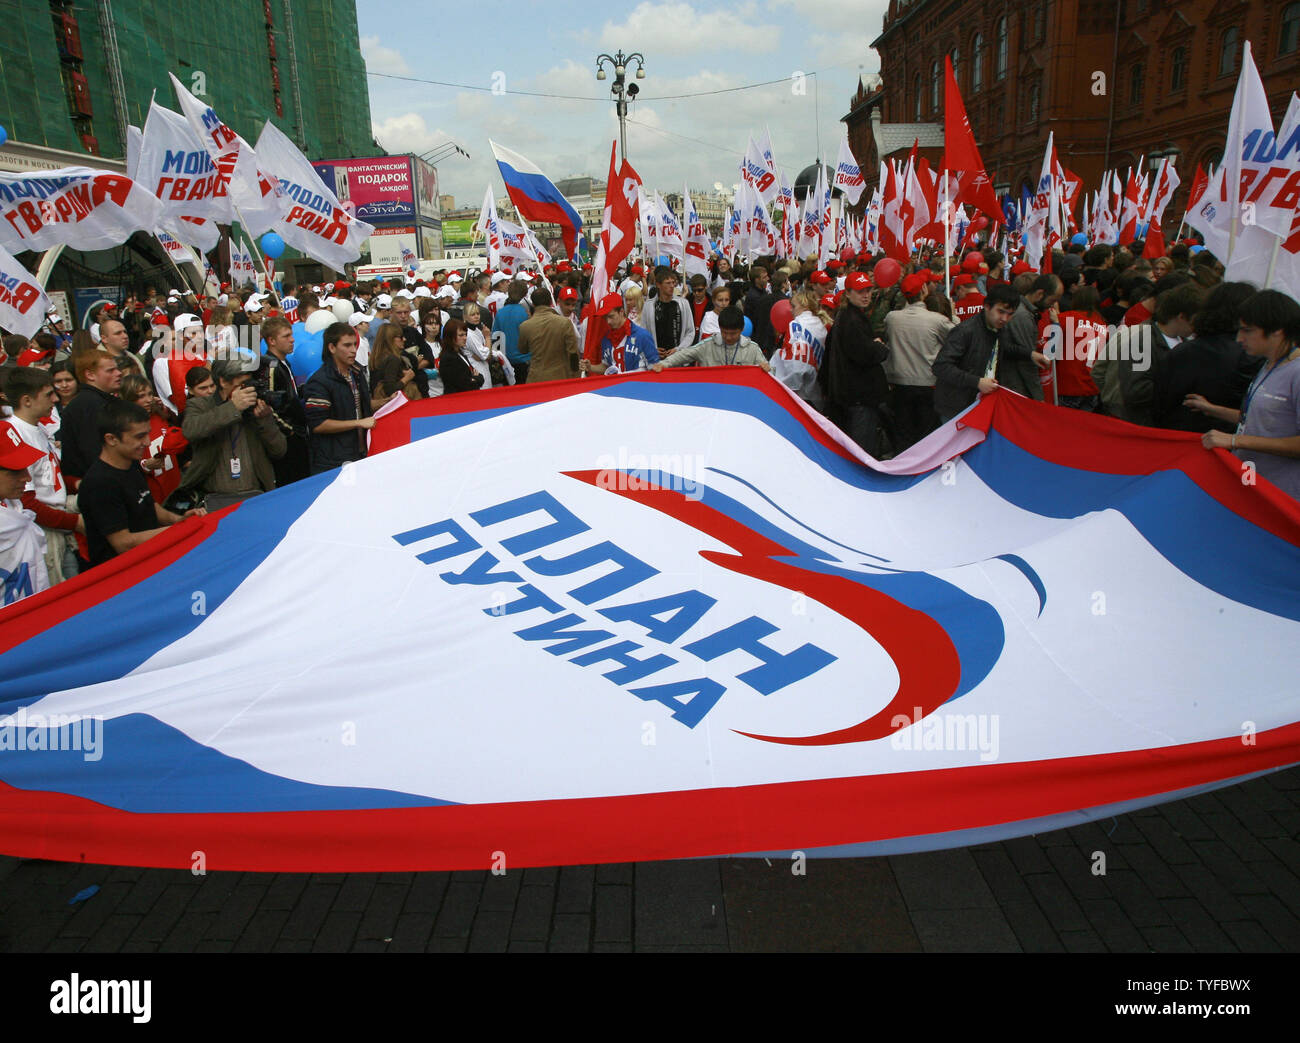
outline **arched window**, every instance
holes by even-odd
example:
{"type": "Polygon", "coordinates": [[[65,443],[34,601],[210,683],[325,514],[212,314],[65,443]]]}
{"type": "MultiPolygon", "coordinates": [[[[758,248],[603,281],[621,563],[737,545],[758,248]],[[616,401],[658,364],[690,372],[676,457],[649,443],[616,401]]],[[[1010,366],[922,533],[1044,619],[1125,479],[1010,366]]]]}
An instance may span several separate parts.
{"type": "Polygon", "coordinates": [[[954,45],[951,54],[951,60],[953,68],[954,77],[959,87],[961,86],[960,57],[960,49],[959,45],[954,45]]]}
{"type": "Polygon", "coordinates": [[[1279,57],[1294,53],[1300,45],[1300,3],[1290,3],[1282,12],[1278,52],[1279,57]]]}
{"type": "Polygon", "coordinates": [[[932,62],[931,75],[930,106],[931,113],[937,113],[940,108],[942,66],[937,60],[932,62]]]}
{"type": "Polygon", "coordinates": [[[1028,95],[1028,108],[1027,115],[1029,123],[1036,123],[1039,117],[1040,87],[1036,84],[1031,86],[1028,95]]]}
{"type": "Polygon", "coordinates": [[[1227,76],[1234,72],[1236,68],[1239,32],[1235,26],[1224,31],[1221,43],[1218,72],[1220,76],[1227,76]]]}
{"type": "Polygon", "coordinates": [[[1008,62],[1008,38],[1007,21],[1005,16],[998,21],[996,33],[995,79],[1000,81],[1006,77],[1008,62]]]}
{"type": "Polygon", "coordinates": [[[982,34],[978,33],[974,36],[972,50],[972,63],[971,86],[972,92],[980,91],[983,86],[983,73],[985,42],[982,34]]]}
{"type": "Polygon", "coordinates": [[[1182,47],[1176,47],[1171,54],[1171,73],[1170,90],[1176,92],[1182,90],[1186,84],[1186,49],[1182,47]]]}
{"type": "Polygon", "coordinates": [[[918,122],[922,119],[922,86],[921,77],[918,72],[914,78],[914,120],[918,122]]]}
{"type": "Polygon", "coordinates": [[[1131,67],[1130,77],[1130,103],[1136,105],[1141,103],[1144,73],[1144,63],[1138,62],[1131,67]]]}

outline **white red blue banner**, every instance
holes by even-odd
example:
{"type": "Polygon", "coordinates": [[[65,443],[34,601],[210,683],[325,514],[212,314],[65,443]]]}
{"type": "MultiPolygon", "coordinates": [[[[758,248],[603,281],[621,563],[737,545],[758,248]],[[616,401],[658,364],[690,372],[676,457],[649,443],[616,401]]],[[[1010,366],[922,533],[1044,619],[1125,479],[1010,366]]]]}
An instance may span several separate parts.
{"type": "Polygon", "coordinates": [[[534,384],[407,403],[378,421],[369,459],[178,525],[108,564],[0,611],[0,851],[26,857],[187,868],[202,849],[208,869],[354,871],[507,867],[761,853],[859,854],[955,847],[1073,824],[1211,789],[1300,762],[1300,507],[1269,485],[1244,483],[1241,463],[1181,432],[1153,432],[997,392],[894,461],[869,461],[757,366],[534,384]]]}

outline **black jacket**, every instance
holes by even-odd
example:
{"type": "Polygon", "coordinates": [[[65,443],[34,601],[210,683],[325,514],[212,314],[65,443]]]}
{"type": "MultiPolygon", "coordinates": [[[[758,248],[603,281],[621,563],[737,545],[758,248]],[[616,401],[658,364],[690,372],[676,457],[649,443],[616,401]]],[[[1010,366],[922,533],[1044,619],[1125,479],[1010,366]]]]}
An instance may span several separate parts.
{"type": "Polygon", "coordinates": [[[1248,355],[1232,334],[1218,334],[1186,340],[1169,351],[1155,377],[1154,423],[1159,427],[1203,433],[1215,428],[1231,434],[1237,426],[1185,408],[1182,404],[1187,394],[1200,394],[1213,404],[1239,409],[1245,395],[1263,360],[1248,355]]]}
{"type": "Polygon", "coordinates": [[[828,353],[827,394],[832,401],[841,406],[860,405],[877,406],[888,397],[888,383],[882,365],[889,356],[888,346],[874,334],[867,311],[846,303],[836,314],[829,338],[828,353]]]}
{"type": "Polygon", "coordinates": [[[443,383],[444,393],[451,393],[476,390],[482,388],[483,380],[482,374],[472,370],[459,351],[452,347],[445,346],[439,357],[439,373],[443,383]]]}
{"type": "Polygon", "coordinates": [[[998,334],[988,328],[983,311],[963,321],[951,330],[932,367],[936,380],[934,400],[936,414],[945,422],[974,402],[978,394],[979,380],[984,376],[996,343],[999,356],[998,371],[1002,369],[1004,357],[1015,350],[1007,326],[998,334]]]}
{"type": "Polygon", "coordinates": [[[352,375],[356,383],[360,408],[359,417],[350,385],[331,361],[316,371],[301,388],[310,436],[310,470],[313,475],[365,457],[364,440],[366,431],[348,430],[332,434],[320,435],[315,433],[316,427],[327,419],[349,420],[368,417],[372,414],[369,384],[361,367],[353,364],[352,375]]]}
{"type": "Polygon", "coordinates": [[[80,385],[79,390],[61,414],[60,440],[62,457],[61,466],[63,474],[80,479],[92,463],[99,458],[102,448],[102,439],[99,429],[99,419],[108,403],[116,401],[117,397],[90,385],[80,385]]]}

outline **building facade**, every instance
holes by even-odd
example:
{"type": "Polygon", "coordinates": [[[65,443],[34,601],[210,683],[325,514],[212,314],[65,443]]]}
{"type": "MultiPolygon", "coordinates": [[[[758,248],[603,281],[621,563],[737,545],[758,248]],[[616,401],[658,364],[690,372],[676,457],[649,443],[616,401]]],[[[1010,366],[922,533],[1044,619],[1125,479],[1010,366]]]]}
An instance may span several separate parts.
{"type": "Polygon", "coordinates": [[[9,0],[0,45],[0,109],[10,138],[29,144],[111,158],[124,156],[126,125],[142,126],[155,91],[160,105],[178,107],[168,76],[170,71],[247,140],[254,141],[269,118],[310,157],[375,155],[383,151],[372,139],[368,85],[359,43],[355,0],[187,0],[183,3],[136,0],[91,3],[68,0],[9,0]]]}
{"type": "MultiPolygon", "coordinates": [[[[876,184],[880,158],[871,123],[943,125],[944,55],[951,55],[958,83],[985,166],[999,192],[1018,193],[1036,182],[1048,133],[1053,131],[1061,161],[1083,178],[1086,192],[1098,187],[1103,169],[1157,164],[1163,155],[1176,156],[1182,183],[1165,215],[1181,218],[1195,167],[1220,161],[1245,40],[1250,40],[1276,125],[1284,115],[1292,92],[1300,86],[1300,0],[996,0],[979,6],[955,0],[892,0],[873,48],[880,54],[882,84],[876,90],[860,86],[843,121],[870,187],[876,184]]],[[[885,134],[883,147],[890,152],[910,147],[912,139],[885,134]]],[[[933,148],[924,153],[936,167],[943,149],[933,148]]]]}

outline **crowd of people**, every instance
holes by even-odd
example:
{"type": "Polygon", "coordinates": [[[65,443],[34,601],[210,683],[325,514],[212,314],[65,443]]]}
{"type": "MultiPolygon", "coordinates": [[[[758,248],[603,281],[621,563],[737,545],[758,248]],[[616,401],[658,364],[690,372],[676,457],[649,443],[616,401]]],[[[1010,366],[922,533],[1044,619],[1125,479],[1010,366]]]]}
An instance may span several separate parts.
{"type": "Polygon", "coordinates": [[[1143,243],[1089,246],[1076,237],[1043,274],[988,248],[949,258],[922,250],[907,266],[864,252],[825,265],[758,257],[743,265],[721,257],[684,281],[672,265],[629,264],[611,292],[591,302],[591,267],[561,262],[538,271],[450,273],[432,278],[298,286],[285,296],[223,286],[217,295],[147,291],[91,311],[86,329],[71,331],[55,311],[34,338],[4,336],[1,346],[0,565],[4,605],[109,561],[175,523],[364,458],[376,412],[392,401],[580,377],[596,379],[679,366],[759,365],[876,458],[898,455],[996,388],[1141,425],[1200,433],[1205,447],[1229,449],[1290,496],[1300,499],[1300,364],[1300,304],[1284,293],[1223,280],[1224,266],[1198,243],[1181,241],[1160,258],[1143,259],[1143,243]]]}

